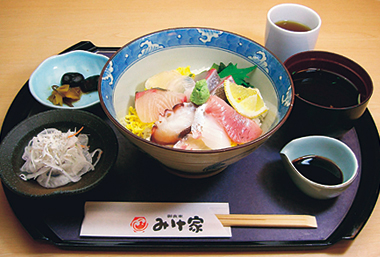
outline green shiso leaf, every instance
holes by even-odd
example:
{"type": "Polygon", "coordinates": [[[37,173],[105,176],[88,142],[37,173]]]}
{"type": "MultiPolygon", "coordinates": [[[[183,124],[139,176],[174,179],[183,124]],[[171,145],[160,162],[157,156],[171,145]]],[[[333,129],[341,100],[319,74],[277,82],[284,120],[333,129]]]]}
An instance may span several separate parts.
{"type": "Polygon", "coordinates": [[[230,63],[226,66],[222,61],[219,65],[215,63],[210,67],[216,69],[220,77],[223,78],[231,75],[233,78],[236,84],[241,85],[248,87],[253,87],[250,83],[245,80],[250,77],[247,75],[258,67],[256,65],[246,68],[237,68],[237,64],[230,63]]]}

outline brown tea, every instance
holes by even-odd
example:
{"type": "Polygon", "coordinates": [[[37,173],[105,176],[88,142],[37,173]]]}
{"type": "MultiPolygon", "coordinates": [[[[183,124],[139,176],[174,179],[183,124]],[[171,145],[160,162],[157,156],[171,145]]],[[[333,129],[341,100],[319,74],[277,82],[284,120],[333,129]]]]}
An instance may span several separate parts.
{"type": "Polygon", "coordinates": [[[290,31],[299,32],[306,32],[311,30],[311,28],[305,25],[294,21],[287,20],[283,20],[275,23],[278,26],[282,28],[290,31]]]}

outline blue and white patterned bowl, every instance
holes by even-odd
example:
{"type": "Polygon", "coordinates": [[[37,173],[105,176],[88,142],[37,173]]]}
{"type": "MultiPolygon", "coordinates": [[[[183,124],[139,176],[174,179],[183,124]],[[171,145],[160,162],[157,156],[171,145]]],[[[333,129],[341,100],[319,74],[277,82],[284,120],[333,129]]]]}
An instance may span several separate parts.
{"type": "Polygon", "coordinates": [[[212,175],[217,173],[251,153],[279,129],[287,118],[292,108],[294,97],[293,83],[288,72],[281,62],[270,52],[264,47],[249,39],[229,32],[205,28],[174,28],[148,34],[130,42],[113,55],[103,69],[99,83],[99,94],[101,105],[108,116],[121,133],[136,146],[153,157],[175,174],[187,177],[203,177],[212,175]],[[268,113],[262,126],[265,133],[257,139],[248,143],[238,146],[220,150],[200,151],[175,149],[159,145],[143,139],[135,135],[124,127],[123,120],[128,111],[129,106],[134,105],[135,92],[143,90],[145,81],[150,77],[162,71],[174,69],[181,66],[190,66],[192,70],[210,67],[214,63],[237,63],[238,67],[242,68],[254,65],[258,66],[251,76],[250,83],[259,89],[269,109],[268,113]]]}
{"type": "Polygon", "coordinates": [[[60,82],[63,75],[68,72],[77,72],[82,74],[86,78],[95,75],[99,75],[102,69],[108,60],[106,56],[85,51],[77,50],[63,54],[52,56],[43,61],[32,74],[29,80],[29,88],[31,93],[37,101],[46,106],[51,108],[64,109],[83,109],[99,103],[99,97],[98,92],[91,92],[83,94],[82,95],[80,100],[73,103],[73,108],[65,105],[60,106],[52,104],[48,99],[52,92],[52,85],[60,85],[60,82]]]}

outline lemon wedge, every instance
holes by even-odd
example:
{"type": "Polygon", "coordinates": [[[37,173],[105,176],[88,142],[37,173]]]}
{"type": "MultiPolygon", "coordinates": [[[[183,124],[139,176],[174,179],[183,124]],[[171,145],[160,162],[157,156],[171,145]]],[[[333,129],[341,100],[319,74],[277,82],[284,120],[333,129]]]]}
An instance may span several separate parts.
{"type": "Polygon", "coordinates": [[[268,110],[258,88],[248,88],[237,84],[227,80],[225,80],[224,85],[224,90],[227,98],[229,102],[236,111],[242,115],[251,119],[256,118],[266,113],[268,110]]]}

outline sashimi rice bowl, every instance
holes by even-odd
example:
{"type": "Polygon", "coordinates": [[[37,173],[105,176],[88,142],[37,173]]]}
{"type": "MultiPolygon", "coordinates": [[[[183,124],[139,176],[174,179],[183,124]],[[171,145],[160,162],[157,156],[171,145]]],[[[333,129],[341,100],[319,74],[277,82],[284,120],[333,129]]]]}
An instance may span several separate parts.
{"type": "Polygon", "coordinates": [[[125,45],[110,58],[100,75],[99,86],[99,94],[102,107],[107,115],[122,134],[141,150],[154,158],[169,171],[177,175],[187,177],[207,177],[218,173],[230,165],[250,154],[262,144],[282,126],[291,111],[294,98],[293,84],[289,74],[281,62],[264,47],[246,38],[229,32],[204,28],[180,28],[160,31],[143,36],[125,45]]]}

